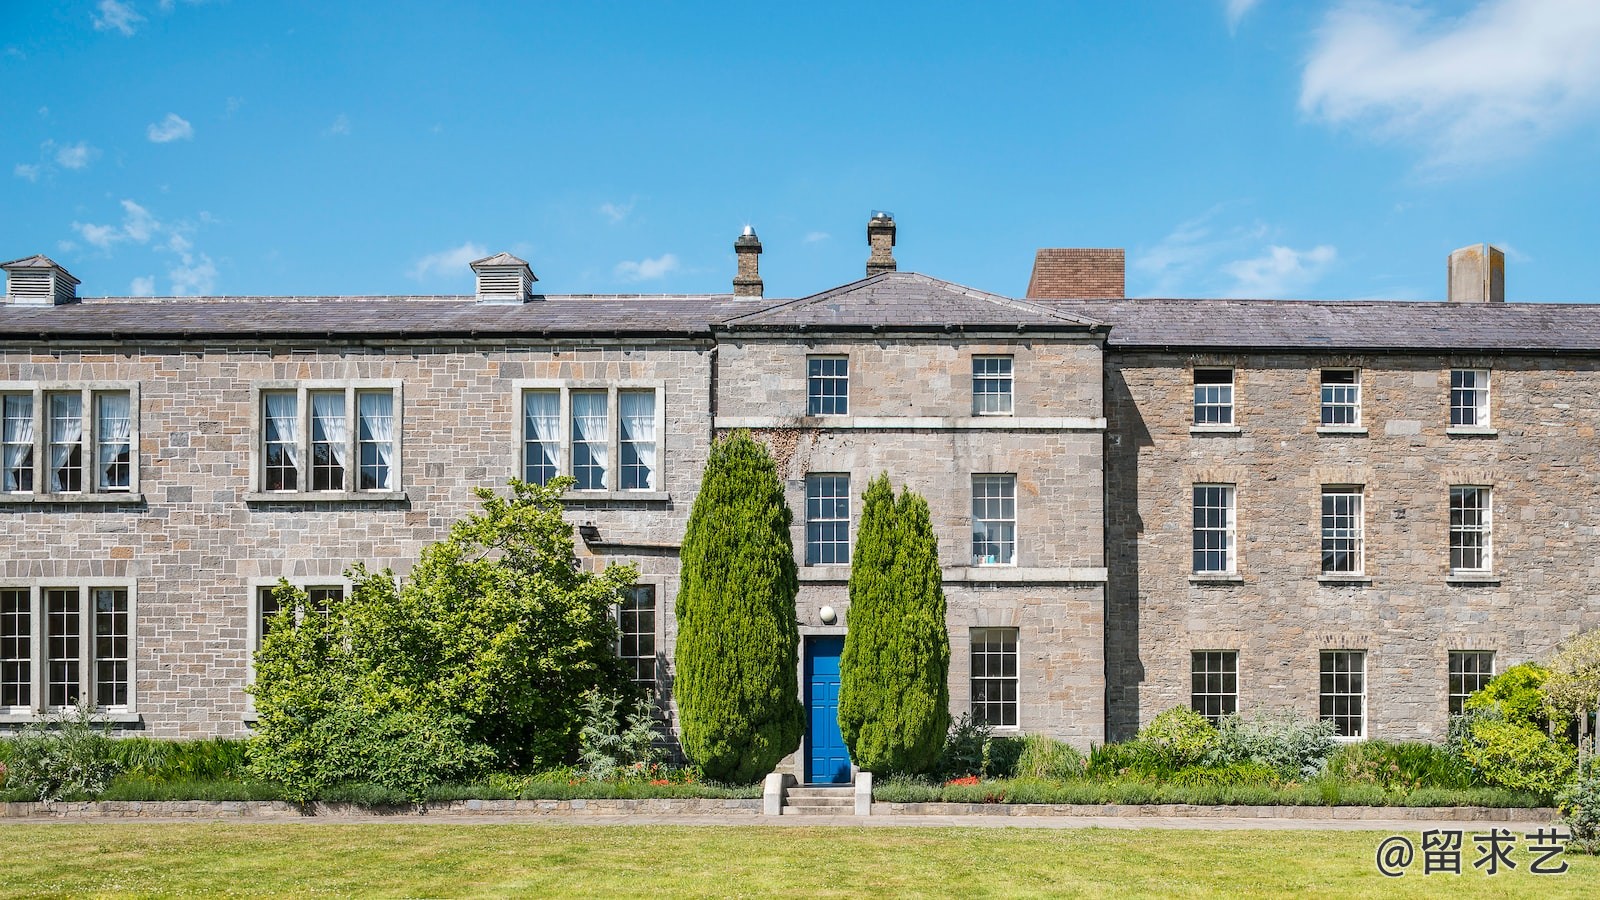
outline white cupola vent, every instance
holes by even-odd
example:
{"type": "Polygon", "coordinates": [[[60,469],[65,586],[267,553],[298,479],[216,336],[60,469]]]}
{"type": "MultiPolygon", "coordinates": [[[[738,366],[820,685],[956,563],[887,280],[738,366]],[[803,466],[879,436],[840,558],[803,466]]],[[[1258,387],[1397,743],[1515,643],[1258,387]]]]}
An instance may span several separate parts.
{"type": "Polygon", "coordinates": [[[470,263],[476,277],[476,294],[478,302],[499,303],[523,303],[532,298],[532,285],[537,279],[527,262],[508,253],[502,253],[470,263]]]}
{"type": "Polygon", "coordinates": [[[77,302],[76,286],[81,282],[59,265],[41,254],[1,264],[7,276],[7,287],[5,299],[8,304],[50,306],[77,302]]]}

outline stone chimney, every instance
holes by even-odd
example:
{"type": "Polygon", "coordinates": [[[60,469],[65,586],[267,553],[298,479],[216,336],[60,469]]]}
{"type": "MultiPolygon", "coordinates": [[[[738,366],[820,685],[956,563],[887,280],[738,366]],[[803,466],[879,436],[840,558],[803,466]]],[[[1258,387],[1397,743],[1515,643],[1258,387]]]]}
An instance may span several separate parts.
{"type": "Polygon", "coordinates": [[[508,253],[502,253],[475,261],[470,264],[476,276],[476,294],[478,302],[493,303],[524,303],[532,298],[532,285],[537,279],[527,262],[508,253]]]}
{"type": "Polygon", "coordinates": [[[1038,250],[1026,294],[1027,299],[1094,299],[1123,298],[1125,294],[1125,256],[1122,248],[1101,249],[1045,248],[1038,250]]]}
{"type": "Polygon", "coordinates": [[[7,288],[5,298],[6,304],[44,306],[59,305],[77,302],[76,287],[80,282],[60,265],[41,254],[0,264],[7,275],[7,288]]]}
{"type": "Polygon", "coordinates": [[[1456,250],[1448,256],[1448,301],[1456,303],[1505,303],[1505,255],[1503,250],[1487,244],[1478,244],[1456,250]]]}
{"type": "Polygon", "coordinates": [[[748,298],[762,298],[764,290],[764,284],[759,272],[759,256],[762,252],[762,245],[753,227],[747,225],[733,245],[737,256],[737,271],[733,281],[733,292],[735,297],[748,298]]]}
{"type": "Polygon", "coordinates": [[[896,241],[896,223],[891,213],[882,211],[874,211],[867,226],[867,235],[870,253],[866,266],[866,273],[869,277],[877,274],[896,271],[897,265],[892,252],[896,241]]]}

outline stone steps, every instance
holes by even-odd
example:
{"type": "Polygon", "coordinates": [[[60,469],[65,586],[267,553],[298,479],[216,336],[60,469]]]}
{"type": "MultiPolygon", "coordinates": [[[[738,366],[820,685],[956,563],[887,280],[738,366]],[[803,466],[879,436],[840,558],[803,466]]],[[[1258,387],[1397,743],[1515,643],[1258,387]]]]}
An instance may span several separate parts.
{"type": "Polygon", "coordinates": [[[854,787],[849,785],[833,787],[790,787],[785,793],[781,815],[854,815],[854,787]]]}

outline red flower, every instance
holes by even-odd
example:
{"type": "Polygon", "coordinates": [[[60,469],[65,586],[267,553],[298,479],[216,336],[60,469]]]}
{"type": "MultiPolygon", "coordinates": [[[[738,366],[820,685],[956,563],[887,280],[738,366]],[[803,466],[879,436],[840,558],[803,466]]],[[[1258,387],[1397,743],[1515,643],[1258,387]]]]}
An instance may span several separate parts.
{"type": "Polygon", "coordinates": [[[953,779],[947,782],[947,785],[954,786],[975,785],[980,783],[980,779],[976,776],[966,776],[959,778],[953,779]]]}

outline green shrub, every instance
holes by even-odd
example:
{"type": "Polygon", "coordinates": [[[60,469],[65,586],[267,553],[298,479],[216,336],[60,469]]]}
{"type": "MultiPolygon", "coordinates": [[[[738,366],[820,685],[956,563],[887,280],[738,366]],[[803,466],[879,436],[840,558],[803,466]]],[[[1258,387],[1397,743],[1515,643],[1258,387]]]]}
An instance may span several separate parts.
{"type": "Polygon", "coordinates": [[[1070,745],[1044,735],[1027,735],[1021,739],[1021,751],[1013,768],[1013,775],[1018,778],[1064,780],[1081,777],[1085,772],[1086,760],[1082,753],[1070,745]]]}
{"type": "Polygon", "coordinates": [[[242,778],[249,761],[249,741],[219,738],[178,741],[161,740],[142,737],[129,737],[114,740],[112,754],[122,772],[161,780],[186,781],[208,781],[242,778]]]}
{"type": "Polygon", "coordinates": [[[1563,740],[1554,739],[1534,726],[1487,718],[1471,721],[1469,738],[1462,744],[1462,758],[1487,784],[1531,792],[1547,797],[1555,794],[1575,769],[1575,749],[1563,740]]]}
{"type": "Polygon", "coordinates": [[[1219,737],[1217,729],[1204,717],[1187,707],[1176,706],[1161,713],[1138,733],[1137,740],[1154,748],[1166,757],[1170,766],[1177,769],[1193,765],[1206,757],[1217,745],[1219,737]]]}
{"type": "Polygon", "coordinates": [[[678,626],[675,691],[684,752],[712,778],[741,783],[757,782],[799,746],[805,721],[796,686],[799,635],[794,611],[798,582],[789,528],[792,518],[770,453],[742,430],[724,440],[714,441],[681,547],[681,586],[675,603],[678,626]]]}
{"type": "Polygon", "coordinates": [[[1462,789],[1477,786],[1479,782],[1470,766],[1447,747],[1423,742],[1394,743],[1378,740],[1367,740],[1341,746],[1330,758],[1327,765],[1328,773],[1348,781],[1375,784],[1392,791],[1432,788],[1462,789]]]}
{"type": "Polygon", "coordinates": [[[951,722],[942,751],[938,768],[939,778],[946,779],[975,776],[982,777],[988,772],[990,747],[993,739],[991,731],[987,725],[977,722],[969,715],[965,714],[951,722]]]}
{"type": "Polygon", "coordinates": [[[1246,762],[1256,763],[1272,768],[1284,779],[1309,779],[1321,772],[1337,745],[1334,724],[1328,721],[1305,721],[1288,712],[1263,715],[1247,720],[1237,716],[1228,716],[1221,720],[1216,743],[1203,761],[1204,765],[1214,767],[1246,762]]]}
{"type": "Polygon", "coordinates": [[[1590,854],[1600,853],[1600,756],[1591,756],[1584,763],[1576,775],[1555,798],[1562,815],[1562,821],[1569,827],[1572,837],[1569,847],[1590,854]]]}
{"type": "Polygon", "coordinates": [[[887,474],[874,478],[867,488],[851,564],[848,629],[842,656],[838,716],[843,738],[856,766],[875,773],[932,771],[937,766],[950,723],[948,674],[950,653],[937,541],[925,499],[906,488],[896,502],[887,474]]]}
{"type": "Polygon", "coordinates": [[[611,780],[626,776],[641,777],[662,755],[656,746],[660,736],[656,729],[651,702],[643,698],[637,699],[629,713],[622,712],[620,698],[603,696],[598,692],[591,692],[586,699],[584,709],[585,720],[580,735],[580,759],[587,777],[597,780],[611,780]]]}
{"type": "Polygon", "coordinates": [[[284,799],[281,786],[265,782],[233,779],[206,779],[158,778],[135,774],[123,774],[115,778],[98,799],[110,801],[159,801],[182,800],[225,801],[267,801],[284,799]]]}
{"type": "Polygon", "coordinates": [[[1175,771],[1168,756],[1161,750],[1149,744],[1135,741],[1123,743],[1092,746],[1085,772],[1091,777],[1107,780],[1132,778],[1158,780],[1170,777],[1175,771]]]}
{"type": "Polygon", "coordinates": [[[1025,747],[1025,739],[1021,736],[991,736],[987,748],[987,761],[984,776],[990,778],[1010,778],[1015,776],[1018,763],[1025,747]]]}
{"type": "Polygon", "coordinates": [[[881,781],[875,780],[873,784],[873,798],[875,802],[896,803],[916,803],[941,801],[943,795],[942,786],[931,783],[922,778],[906,776],[892,776],[881,781]]]}
{"type": "Polygon", "coordinates": [[[1190,788],[1251,786],[1274,787],[1280,782],[1279,773],[1271,767],[1252,762],[1239,762],[1217,767],[1189,766],[1175,773],[1170,780],[1170,784],[1190,788]]]}
{"type": "Polygon", "coordinates": [[[80,706],[29,725],[10,741],[10,754],[6,776],[7,791],[41,801],[93,798],[104,791],[118,770],[107,727],[97,728],[90,724],[91,714],[87,706],[80,706]]]}
{"type": "Polygon", "coordinates": [[[1512,724],[1529,726],[1542,730],[1548,729],[1551,720],[1542,688],[1549,676],[1549,671],[1538,663],[1526,662],[1512,667],[1489,681],[1483,688],[1469,696],[1464,705],[1467,711],[1495,709],[1505,721],[1512,724]]]}

